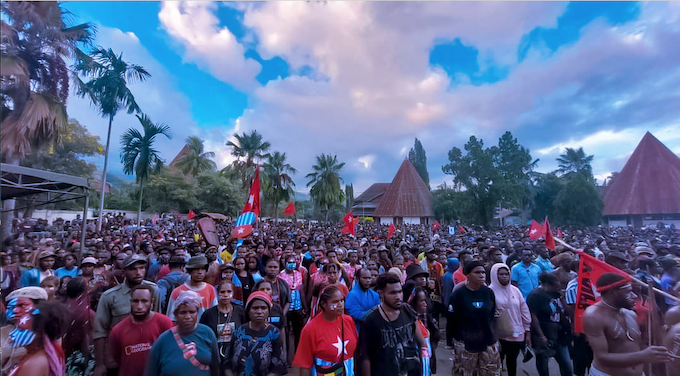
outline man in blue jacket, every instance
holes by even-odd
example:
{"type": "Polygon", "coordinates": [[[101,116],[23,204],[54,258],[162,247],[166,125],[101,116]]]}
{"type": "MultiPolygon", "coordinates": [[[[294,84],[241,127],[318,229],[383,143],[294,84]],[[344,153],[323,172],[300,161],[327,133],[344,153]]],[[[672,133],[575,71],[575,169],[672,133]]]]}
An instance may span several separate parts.
{"type": "Polygon", "coordinates": [[[49,276],[53,276],[54,272],[52,269],[56,260],[56,257],[53,251],[49,250],[42,250],[38,256],[38,264],[36,268],[25,270],[22,274],[20,281],[21,288],[22,287],[34,286],[39,287],[42,280],[49,276]]]}
{"type": "Polygon", "coordinates": [[[348,314],[353,317],[358,331],[367,314],[373,309],[381,303],[380,297],[378,293],[370,288],[372,277],[370,271],[366,268],[361,268],[356,273],[354,286],[345,299],[345,308],[348,314]]]}

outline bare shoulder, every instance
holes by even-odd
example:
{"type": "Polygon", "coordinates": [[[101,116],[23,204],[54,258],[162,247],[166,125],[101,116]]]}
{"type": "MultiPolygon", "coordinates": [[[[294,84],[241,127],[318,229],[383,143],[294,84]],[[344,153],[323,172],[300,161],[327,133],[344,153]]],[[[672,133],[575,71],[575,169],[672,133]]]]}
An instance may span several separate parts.
{"type": "Polygon", "coordinates": [[[664,324],[669,327],[670,327],[678,323],[680,323],[680,306],[675,306],[667,311],[665,318],[664,324]]]}
{"type": "Polygon", "coordinates": [[[622,309],[622,311],[628,320],[629,319],[637,320],[637,315],[635,311],[627,309],[622,309]]]}
{"type": "Polygon", "coordinates": [[[47,358],[44,352],[40,351],[27,358],[17,371],[16,376],[44,376],[48,375],[49,371],[49,366],[47,358]]]}

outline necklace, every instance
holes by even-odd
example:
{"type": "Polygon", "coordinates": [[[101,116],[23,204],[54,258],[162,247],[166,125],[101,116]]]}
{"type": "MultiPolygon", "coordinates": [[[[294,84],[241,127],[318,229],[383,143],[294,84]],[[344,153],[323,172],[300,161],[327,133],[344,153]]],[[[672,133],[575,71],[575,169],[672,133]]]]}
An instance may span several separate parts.
{"type": "MultiPolygon", "coordinates": [[[[602,299],[601,302],[602,303],[609,308],[615,311],[620,315],[618,316],[623,316],[623,324],[626,335],[626,338],[632,342],[634,342],[634,340],[631,335],[626,316],[625,315],[621,310],[609,304],[602,299]]],[[[620,321],[617,317],[616,323],[620,325],[620,321]]]]}

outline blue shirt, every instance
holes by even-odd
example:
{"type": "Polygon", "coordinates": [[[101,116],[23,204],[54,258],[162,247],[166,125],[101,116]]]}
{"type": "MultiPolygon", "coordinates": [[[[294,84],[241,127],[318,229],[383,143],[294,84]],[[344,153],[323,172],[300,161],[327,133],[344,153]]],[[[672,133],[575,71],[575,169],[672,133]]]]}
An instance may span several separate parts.
{"type": "Polygon", "coordinates": [[[536,260],[535,263],[541,268],[542,272],[546,272],[551,273],[554,269],[554,265],[549,261],[551,260],[545,259],[539,256],[536,260]]]}
{"type": "Polygon", "coordinates": [[[71,270],[67,270],[65,267],[61,267],[56,270],[54,274],[61,279],[63,277],[67,276],[73,278],[77,277],[79,272],[78,268],[74,266],[71,270]]]}
{"type": "Polygon", "coordinates": [[[539,283],[538,276],[541,274],[542,270],[537,264],[533,263],[528,266],[521,262],[514,265],[511,270],[511,280],[518,283],[518,287],[525,299],[534,289],[539,287],[539,283]]]}
{"type": "MultiPolygon", "coordinates": [[[[145,374],[147,376],[183,376],[187,375],[206,376],[211,376],[210,370],[200,370],[188,360],[184,358],[183,354],[176,341],[171,330],[168,330],[161,334],[158,338],[151,349],[147,363],[145,374]]],[[[207,326],[199,323],[197,327],[192,334],[180,337],[185,344],[195,343],[197,351],[195,357],[201,364],[213,367],[218,370],[220,361],[216,337],[212,329],[207,326]]]]}

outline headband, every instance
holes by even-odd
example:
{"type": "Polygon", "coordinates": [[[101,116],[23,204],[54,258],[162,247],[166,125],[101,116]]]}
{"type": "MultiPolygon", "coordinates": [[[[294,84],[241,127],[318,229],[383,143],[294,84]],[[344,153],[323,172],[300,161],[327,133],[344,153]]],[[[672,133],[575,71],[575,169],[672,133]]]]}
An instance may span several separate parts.
{"type": "Polygon", "coordinates": [[[602,293],[613,289],[618,288],[631,282],[626,278],[623,279],[615,282],[604,286],[599,287],[595,287],[598,293],[602,293]]]}

